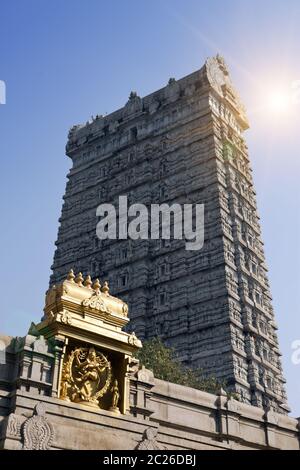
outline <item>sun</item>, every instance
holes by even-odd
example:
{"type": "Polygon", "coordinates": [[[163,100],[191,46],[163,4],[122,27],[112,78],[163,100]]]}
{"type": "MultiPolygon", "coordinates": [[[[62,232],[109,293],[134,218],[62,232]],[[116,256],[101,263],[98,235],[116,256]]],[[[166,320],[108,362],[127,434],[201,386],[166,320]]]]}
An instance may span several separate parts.
{"type": "Polygon", "coordinates": [[[267,101],[268,107],[270,111],[271,112],[278,115],[286,113],[290,108],[291,102],[291,98],[289,94],[284,90],[280,89],[276,89],[269,92],[267,97],[267,101]]]}

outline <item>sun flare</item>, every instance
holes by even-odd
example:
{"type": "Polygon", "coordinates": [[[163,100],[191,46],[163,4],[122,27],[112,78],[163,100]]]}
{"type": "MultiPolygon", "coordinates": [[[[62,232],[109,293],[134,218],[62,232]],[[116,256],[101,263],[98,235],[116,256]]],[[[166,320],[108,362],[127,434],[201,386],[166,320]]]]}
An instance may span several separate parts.
{"type": "Polygon", "coordinates": [[[273,90],[268,94],[267,98],[267,102],[269,110],[273,113],[278,114],[282,114],[287,112],[290,108],[291,100],[289,95],[285,90],[281,90],[279,89],[277,90],[273,90]]]}

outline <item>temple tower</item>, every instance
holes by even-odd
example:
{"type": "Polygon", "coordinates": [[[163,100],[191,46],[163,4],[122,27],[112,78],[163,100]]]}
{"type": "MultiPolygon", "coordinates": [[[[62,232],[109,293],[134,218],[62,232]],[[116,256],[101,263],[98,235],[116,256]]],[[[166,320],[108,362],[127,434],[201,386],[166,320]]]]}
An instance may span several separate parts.
{"type": "Polygon", "coordinates": [[[131,329],[142,339],[158,335],[171,346],[175,347],[182,362],[225,380],[231,390],[239,394],[241,400],[257,406],[270,408],[284,413],[287,409],[279,350],[257,210],[250,165],[243,133],[249,127],[244,108],[231,82],[224,59],[218,56],[207,60],[201,69],[179,80],[171,79],[165,87],[143,98],[132,92],[126,105],[112,114],[97,117],[83,125],[75,126],[70,130],[66,151],[72,162],[64,199],[51,280],[52,285],[63,280],[71,267],[83,273],[109,280],[112,291],[130,305],[131,329]],[[115,239],[99,240],[96,235],[96,207],[102,203],[110,203],[117,207],[120,195],[128,195],[128,204],[143,203],[148,207],[152,204],[205,204],[205,239],[203,248],[198,251],[186,251],[185,240],[147,240],[115,239]]]}

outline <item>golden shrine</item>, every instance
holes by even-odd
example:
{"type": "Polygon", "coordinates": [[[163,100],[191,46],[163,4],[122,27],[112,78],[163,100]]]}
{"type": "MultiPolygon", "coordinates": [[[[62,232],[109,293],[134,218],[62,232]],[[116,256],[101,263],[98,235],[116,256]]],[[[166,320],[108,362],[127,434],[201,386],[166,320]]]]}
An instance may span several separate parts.
{"type": "Polygon", "coordinates": [[[61,284],[51,287],[47,292],[43,319],[36,327],[41,335],[47,339],[56,338],[63,342],[64,346],[60,360],[58,378],[58,396],[63,400],[123,414],[129,409],[129,381],[128,374],[133,353],[143,346],[134,333],[130,334],[121,330],[128,323],[128,305],[121,300],[110,295],[108,283],[101,285],[98,279],[93,282],[89,275],[84,279],[80,272],[76,277],[72,269],[66,279],[61,284]]]}

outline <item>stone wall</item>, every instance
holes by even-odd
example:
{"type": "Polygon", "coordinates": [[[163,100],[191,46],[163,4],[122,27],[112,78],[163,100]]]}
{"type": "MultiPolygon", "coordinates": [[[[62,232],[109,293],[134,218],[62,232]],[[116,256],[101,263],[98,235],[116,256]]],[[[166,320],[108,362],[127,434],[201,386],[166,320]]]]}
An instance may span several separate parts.
{"type": "Polygon", "coordinates": [[[56,397],[57,392],[52,384],[55,383],[55,344],[50,345],[42,338],[28,335],[24,338],[1,337],[1,341],[6,344],[6,364],[0,364],[0,445],[2,449],[141,449],[153,450],[158,449],[295,449],[299,450],[299,420],[229,399],[223,391],[215,395],[155,379],[151,371],[144,368],[132,368],[130,379],[130,408],[126,414],[117,415],[111,412],[64,401],[56,397]]]}

